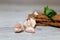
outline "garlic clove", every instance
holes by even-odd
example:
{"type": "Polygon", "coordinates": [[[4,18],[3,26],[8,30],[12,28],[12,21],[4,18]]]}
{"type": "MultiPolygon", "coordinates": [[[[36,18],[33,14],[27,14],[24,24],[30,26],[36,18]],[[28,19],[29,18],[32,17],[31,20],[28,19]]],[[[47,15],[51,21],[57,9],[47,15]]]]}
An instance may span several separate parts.
{"type": "Polygon", "coordinates": [[[18,33],[24,31],[24,28],[20,25],[22,24],[16,24],[15,29],[14,28],[15,32],[17,32],[18,33]]]}
{"type": "Polygon", "coordinates": [[[35,27],[36,23],[35,19],[31,18],[30,17],[30,21],[32,25],[32,27],[35,27]]]}
{"type": "Polygon", "coordinates": [[[28,20],[25,20],[24,22],[24,26],[27,27],[28,25],[28,20]]]}
{"type": "Polygon", "coordinates": [[[20,33],[21,31],[21,29],[15,28],[15,31],[16,33],[20,33]]]}
{"type": "Polygon", "coordinates": [[[27,20],[24,22],[24,26],[27,27],[32,26],[31,22],[29,21],[31,20],[27,20]]]}
{"type": "Polygon", "coordinates": [[[35,10],[34,15],[38,15],[38,11],[37,13],[35,10]]]}
{"type": "Polygon", "coordinates": [[[25,31],[30,33],[34,33],[35,31],[33,27],[27,27],[25,31]]]}

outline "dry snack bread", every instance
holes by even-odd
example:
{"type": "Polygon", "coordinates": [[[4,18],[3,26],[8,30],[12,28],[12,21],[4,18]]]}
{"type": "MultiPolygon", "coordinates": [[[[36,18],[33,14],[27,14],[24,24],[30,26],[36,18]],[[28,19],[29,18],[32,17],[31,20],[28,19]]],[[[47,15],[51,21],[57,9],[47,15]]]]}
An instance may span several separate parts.
{"type": "Polygon", "coordinates": [[[60,27],[60,14],[57,14],[51,18],[55,19],[53,20],[55,21],[51,21],[46,15],[43,14],[45,13],[39,12],[38,11],[38,15],[35,16],[34,13],[34,12],[30,14],[28,14],[28,18],[26,19],[29,19],[33,17],[36,21],[36,26],[41,26],[39,25],[44,26],[51,26],[60,27]]]}

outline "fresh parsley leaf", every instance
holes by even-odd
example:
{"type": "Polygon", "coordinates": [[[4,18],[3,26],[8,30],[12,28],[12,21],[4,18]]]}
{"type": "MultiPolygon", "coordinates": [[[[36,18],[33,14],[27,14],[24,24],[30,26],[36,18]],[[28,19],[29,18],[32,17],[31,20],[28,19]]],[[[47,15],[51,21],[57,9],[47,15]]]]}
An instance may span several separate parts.
{"type": "Polygon", "coordinates": [[[51,18],[57,14],[53,9],[48,8],[48,6],[44,7],[44,14],[49,17],[52,22],[54,20],[51,18]]]}

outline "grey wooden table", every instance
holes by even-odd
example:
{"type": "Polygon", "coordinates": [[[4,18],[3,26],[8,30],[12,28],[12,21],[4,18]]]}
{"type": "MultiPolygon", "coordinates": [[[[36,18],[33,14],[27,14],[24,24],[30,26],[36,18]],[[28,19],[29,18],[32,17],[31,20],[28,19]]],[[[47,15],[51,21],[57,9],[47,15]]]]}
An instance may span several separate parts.
{"type": "Polygon", "coordinates": [[[60,40],[60,29],[59,28],[49,27],[50,26],[46,27],[40,26],[35,29],[35,33],[29,33],[25,32],[19,33],[15,33],[13,29],[15,28],[12,27],[1,27],[0,30],[0,40],[60,40]]]}

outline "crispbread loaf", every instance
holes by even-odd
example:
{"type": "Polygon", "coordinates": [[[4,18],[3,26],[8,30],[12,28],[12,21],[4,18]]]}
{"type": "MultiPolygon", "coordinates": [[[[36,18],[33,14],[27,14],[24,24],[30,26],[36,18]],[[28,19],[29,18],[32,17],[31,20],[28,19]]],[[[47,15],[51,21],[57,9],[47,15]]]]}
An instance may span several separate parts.
{"type": "Polygon", "coordinates": [[[53,26],[60,27],[60,14],[58,14],[51,18],[55,19],[54,20],[54,22],[53,22],[45,15],[43,14],[45,13],[38,12],[38,13],[37,17],[36,15],[33,14],[35,13],[29,14],[28,13],[28,18],[26,19],[29,19],[33,17],[36,21],[36,26],[41,26],[39,25],[44,26],[48,26],[52,25],[53,26]]]}

